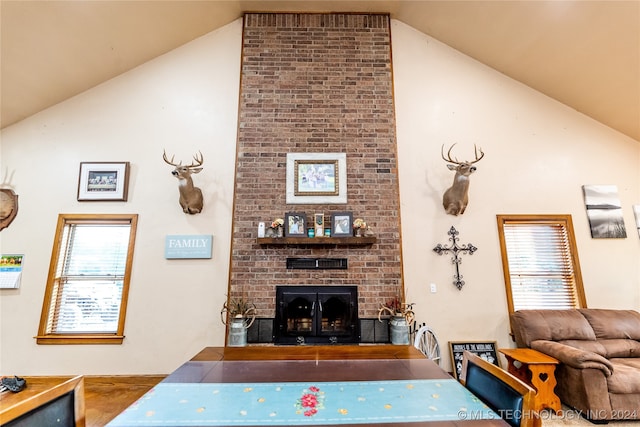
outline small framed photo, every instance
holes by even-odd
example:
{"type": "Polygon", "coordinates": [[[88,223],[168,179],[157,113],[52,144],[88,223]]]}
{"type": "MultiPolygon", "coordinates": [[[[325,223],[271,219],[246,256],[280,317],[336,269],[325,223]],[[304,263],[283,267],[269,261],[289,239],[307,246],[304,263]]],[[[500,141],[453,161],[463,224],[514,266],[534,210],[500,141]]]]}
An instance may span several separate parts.
{"type": "Polygon", "coordinates": [[[285,214],[284,225],[284,233],[285,237],[307,237],[306,224],[306,214],[302,213],[291,212],[285,214]]]}
{"type": "Polygon", "coordinates": [[[78,190],[77,201],[127,201],[128,192],[129,170],[129,162],[81,162],[80,166],[78,190]]]}
{"type": "Polygon", "coordinates": [[[315,237],[324,237],[324,214],[322,213],[317,213],[315,214],[314,215],[314,225],[315,237]]]}
{"type": "Polygon", "coordinates": [[[449,344],[453,373],[456,379],[460,378],[462,371],[463,352],[466,350],[499,367],[500,365],[497,348],[497,342],[493,341],[481,342],[482,341],[462,342],[456,342],[450,341],[449,344]]]}
{"type": "Polygon", "coordinates": [[[331,214],[331,237],[352,237],[353,235],[352,224],[353,220],[353,216],[352,212],[337,212],[331,214]]]}

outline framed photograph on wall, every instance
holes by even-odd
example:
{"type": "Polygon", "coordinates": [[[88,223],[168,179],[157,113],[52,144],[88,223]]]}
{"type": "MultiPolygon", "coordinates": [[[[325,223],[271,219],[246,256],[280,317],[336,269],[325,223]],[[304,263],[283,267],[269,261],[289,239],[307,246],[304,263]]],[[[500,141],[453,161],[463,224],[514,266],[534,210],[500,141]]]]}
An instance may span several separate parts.
{"type": "Polygon", "coordinates": [[[352,222],[353,224],[353,216],[352,212],[336,212],[331,214],[331,237],[352,237],[353,235],[352,222]]]}
{"type": "Polygon", "coordinates": [[[456,379],[459,379],[462,372],[462,368],[463,352],[466,350],[499,367],[500,365],[497,348],[497,341],[492,341],[484,342],[480,341],[462,342],[457,342],[449,341],[450,354],[452,363],[453,373],[456,379]]]}
{"type": "Polygon", "coordinates": [[[627,238],[626,231],[620,199],[618,193],[618,189],[616,185],[583,185],[584,199],[591,232],[592,238],[627,238]]]}
{"type": "Polygon", "coordinates": [[[81,162],[80,166],[77,201],[127,201],[128,192],[129,170],[129,162],[81,162]]]}
{"type": "Polygon", "coordinates": [[[307,237],[306,224],[306,214],[302,213],[291,212],[285,214],[284,223],[284,233],[285,237],[307,237]]]}
{"type": "Polygon", "coordinates": [[[346,153],[288,153],[286,167],[286,204],[347,204],[347,182],[346,153]]]}

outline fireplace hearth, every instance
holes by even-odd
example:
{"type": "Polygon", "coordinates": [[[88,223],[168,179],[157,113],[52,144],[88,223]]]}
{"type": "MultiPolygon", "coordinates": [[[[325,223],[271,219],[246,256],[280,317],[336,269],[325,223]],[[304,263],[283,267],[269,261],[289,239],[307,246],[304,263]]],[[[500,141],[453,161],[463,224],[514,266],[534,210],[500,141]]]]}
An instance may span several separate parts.
{"type": "Polygon", "coordinates": [[[360,339],[358,325],[357,286],[277,286],[276,291],[276,314],[274,328],[274,344],[305,345],[303,344],[337,344],[358,343],[360,339]]]}

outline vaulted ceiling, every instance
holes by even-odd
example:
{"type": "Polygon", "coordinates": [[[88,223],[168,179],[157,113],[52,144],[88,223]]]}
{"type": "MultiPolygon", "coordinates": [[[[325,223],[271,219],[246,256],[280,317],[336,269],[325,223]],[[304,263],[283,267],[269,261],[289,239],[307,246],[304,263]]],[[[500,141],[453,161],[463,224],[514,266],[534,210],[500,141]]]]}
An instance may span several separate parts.
{"type": "Polygon", "coordinates": [[[301,12],[384,12],[414,28],[640,142],[640,0],[464,1],[449,0],[437,1],[318,0],[296,1],[266,0],[255,1],[232,0],[128,0],[44,1],[0,0],[0,123],[3,128],[88,89],[239,18],[246,11],[301,12]]]}

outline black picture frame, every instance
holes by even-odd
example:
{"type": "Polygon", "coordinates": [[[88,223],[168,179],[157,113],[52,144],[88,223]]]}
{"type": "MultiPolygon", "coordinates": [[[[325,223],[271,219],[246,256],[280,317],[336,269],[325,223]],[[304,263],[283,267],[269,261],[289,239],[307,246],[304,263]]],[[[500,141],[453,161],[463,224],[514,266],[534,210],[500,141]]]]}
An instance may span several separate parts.
{"type": "Polygon", "coordinates": [[[284,224],[284,233],[285,237],[307,237],[307,221],[305,213],[293,212],[285,213],[284,224]]]}
{"type": "Polygon", "coordinates": [[[454,377],[458,380],[460,378],[462,371],[463,352],[466,350],[500,367],[500,363],[496,341],[473,341],[467,342],[449,341],[450,354],[454,377]]]}
{"type": "Polygon", "coordinates": [[[353,216],[352,212],[335,212],[331,214],[331,237],[353,237],[353,216]]]}

